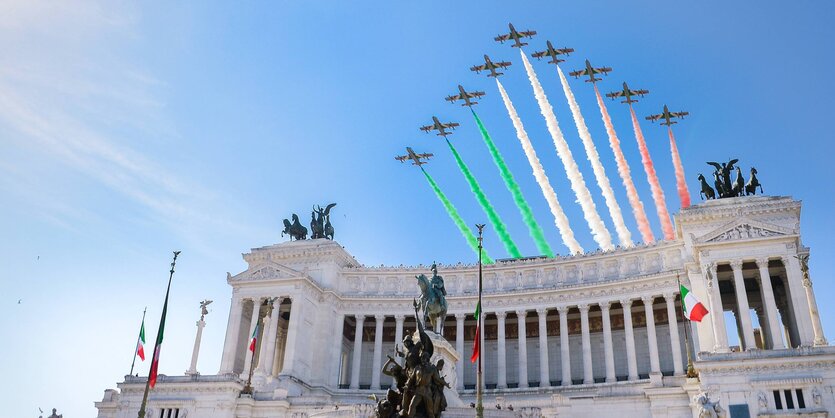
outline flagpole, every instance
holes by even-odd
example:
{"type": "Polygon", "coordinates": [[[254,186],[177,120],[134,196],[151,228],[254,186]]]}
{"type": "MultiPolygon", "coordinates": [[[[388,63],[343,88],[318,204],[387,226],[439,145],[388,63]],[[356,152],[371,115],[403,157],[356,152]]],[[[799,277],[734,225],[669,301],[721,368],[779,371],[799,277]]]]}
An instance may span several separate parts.
{"type": "Polygon", "coordinates": [[[130,372],[129,375],[133,377],[133,372],[135,363],[135,359],[137,355],[137,351],[139,346],[139,342],[141,337],[142,331],[142,326],[144,326],[144,321],[147,309],[147,307],[144,308],[142,319],[141,326],[134,351],[133,359],[130,372]]]}
{"type": "MultiPolygon", "coordinates": [[[[484,330],[482,299],[482,253],[483,229],[486,224],[477,224],[478,234],[478,299],[477,306],[478,308],[477,329],[481,331],[477,337],[480,340],[483,334],[484,330]]],[[[483,401],[483,388],[482,353],[484,347],[479,347],[478,355],[477,374],[477,382],[476,413],[476,418],[483,418],[484,414],[483,401]]],[[[476,341],[473,343],[481,345],[481,341],[476,341]]]]}
{"type": "MultiPolygon", "coordinates": [[[[685,347],[688,361],[686,375],[689,378],[698,378],[699,374],[694,367],[692,359],[688,335],[688,328],[690,328],[691,324],[688,319],[684,315],[684,300],[681,298],[681,312],[682,322],[685,326],[684,327],[685,347]]],[[[680,278],[677,274],[677,282],[679,289],[679,293],[681,297],[681,288],[680,278]]]]}
{"type": "MultiPolygon", "coordinates": [[[[166,293],[164,305],[160,321],[160,326],[158,330],[157,342],[155,342],[155,347],[150,367],[153,369],[156,360],[158,360],[157,355],[160,348],[158,343],[161,335],[164,329],[164,322],[167,311],[167,306],[171,283],[175,269],[176,260],[181,251],[174,251],[166,293]]],[[[146,406],[150,388],[151,372],[149,371],[148,380],[147,378],[141,405],[138,414],[138,418],[145,418],[146,406]]]]}

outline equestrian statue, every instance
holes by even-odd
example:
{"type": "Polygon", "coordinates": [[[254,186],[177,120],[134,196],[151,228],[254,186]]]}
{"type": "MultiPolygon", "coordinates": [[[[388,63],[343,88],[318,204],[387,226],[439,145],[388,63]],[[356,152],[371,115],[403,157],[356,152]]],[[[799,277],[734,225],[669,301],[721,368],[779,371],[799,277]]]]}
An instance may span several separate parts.
{"type": "Polygon", "coordinates": [[[431,267],[433,275],[430,280],[423,274],[416,276],[421,292],[419,307],[423,314],[424,322],[430,323],[430,329],[442,336],[443,334],[444,321],[447,315],[447,311],[446,292],[442,276],[438,275],[437,266],[434,262],[431,267]]]}

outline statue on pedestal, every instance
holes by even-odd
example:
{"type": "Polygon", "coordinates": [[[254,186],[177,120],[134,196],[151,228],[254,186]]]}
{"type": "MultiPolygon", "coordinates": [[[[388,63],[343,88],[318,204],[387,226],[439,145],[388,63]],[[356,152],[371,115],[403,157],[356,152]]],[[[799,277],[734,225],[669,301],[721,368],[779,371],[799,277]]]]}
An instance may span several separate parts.
{"type": "Polygon", "coordinates": [[[421,293],[419,308],[423,314],[424,322],[429,322],[432,330],[440,335],[443,335],[443,323],[447,315],[447,311],[446,292],[442,276],[438,275],[437,266],[434,262],[431,268],[433,276],[430,280],[423,274],[416,276],[421,293]]]}

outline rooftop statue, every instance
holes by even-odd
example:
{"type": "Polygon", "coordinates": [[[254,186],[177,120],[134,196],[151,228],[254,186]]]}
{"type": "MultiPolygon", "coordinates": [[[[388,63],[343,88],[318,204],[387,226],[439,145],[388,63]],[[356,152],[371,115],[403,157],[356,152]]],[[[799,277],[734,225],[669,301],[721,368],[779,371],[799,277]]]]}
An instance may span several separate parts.
{"type": "Polygon", "coordinates": [[[722,198],[737,197],[757,194],[756,193],[757,188],[763,193],[762,187],[756,176],[757,170],[753,166],[750,170],[750,177],[747,184],[742,175],[741,168],[735,165],[739,159],[732,159],[726,163],[706,162],[715,168],[713,173],[714,183],[713,189],[702,174],[699,174],[698,179],[700,183],[700,198],[707,200],[722,198]],[[731,182],[731,173],[735,170],[735,179],[731,182]]]}

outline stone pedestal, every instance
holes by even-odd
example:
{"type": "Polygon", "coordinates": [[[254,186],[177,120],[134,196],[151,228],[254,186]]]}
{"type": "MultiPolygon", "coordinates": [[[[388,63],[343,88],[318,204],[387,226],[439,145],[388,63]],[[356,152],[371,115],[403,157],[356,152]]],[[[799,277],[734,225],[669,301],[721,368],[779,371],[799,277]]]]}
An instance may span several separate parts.
{"type": "Polygon", "coordinates": [[[457,408],[464,407],[464,403],[460,398],[456,390],[457,384],[457,373],[456,369],[460,356],[456,349],[442,336],[428,329],[426,333],[432,341],[434,346],[434,352],[430,362],[436,365],[438,360],[443,359],[444,363],[443,369],[439,371],[451,388],[444,388],[444,394],[449,408],[457,408]]]}

